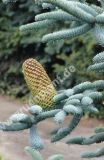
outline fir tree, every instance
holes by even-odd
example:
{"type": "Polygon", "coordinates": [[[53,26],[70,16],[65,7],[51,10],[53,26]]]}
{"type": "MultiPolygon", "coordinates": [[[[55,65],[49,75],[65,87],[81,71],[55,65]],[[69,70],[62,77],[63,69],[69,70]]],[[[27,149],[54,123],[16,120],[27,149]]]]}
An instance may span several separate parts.
{"type": "MultiPolygon", "coordinates": [[[[26,147],[26,151],[31,154],[32,158],[41,160],[42,158],[40,154],[35,150],[40,150],[44,148],[43,142],[38,132],[37,124],[46,119],[47,118],[54,117],[55,121],[60,124],[64,122],[65,117],[69,115],[69,114],[73,114],[73,118],[71,122],[67,126],[63,128],[59,128],[53,131],[53,135],[50,142],[55,142],[60,140],[70,134],[79,123],[84,113],[88,112],[93,113],[98,113],[97,104],[102,103],[104,99],[104,80],[99,80],[93,82],[87,81],[77,85],[70,89],[65,90],[58,93],[53,97],[54,105],[51,109],[45,108],[45,111],[43,106],[35,105],[28,109],[31,115],[21,114],[16,114],[11,116],[9,123],[5,122],[0,124],[0,129],[4,131],[17,131],[26,129],[30,129],[30,147],[26,147]]],[[[89,5],[86,1],[78,0],[73,1],[69,0],[36,0],[35,3],[43,6],[44,9],[48,7],[51,11],[39,14],[35,17],[35,22],[21,26],[20,28],[20,32],[31,32],[39,30],[39,29],[48,28],[51,26],[60,26],[60,29],[56,30],[51,33],[46,33],[42,38],[42,42],[58,41],[62,39],[68,39],[76,37],[85,34],[89,32],[94,36],[99,44],[103,46],[104,44],[104,31],[103,27],[104,21],[104,0],[101,0],[101,7],[94,5],[89,5]],[[73,28],[69,28],[61,29],[61,22],[67,22],[74,23],[73,28]]],[[[88,138],[82,137],[76,137],[67,141],[67,145],[72,144],[89,145],[95,143],[100,143],[104,141],[104,128],[100,128],[95,130],[96,134],[88,138]]],[[[97,54],[93,59],[93,64],[88,67],[88,71],[104,72],[104,52],[97,54]]],[[[92,152],[87,152],[82,155],[83,158],[88,158],[99,157],[104,155],[104,148],[94,153],[92,152]]],[[[62,155],[54,155],[48,159],[63,159],[62,155]]],[[[4,3],[9,3],[11,0],[5,0],[4,3]]],[[[28,82],[30,85],[30,78],[28,82]]],[[[29,76],[31,75],[26,75],[29,76]]]]}

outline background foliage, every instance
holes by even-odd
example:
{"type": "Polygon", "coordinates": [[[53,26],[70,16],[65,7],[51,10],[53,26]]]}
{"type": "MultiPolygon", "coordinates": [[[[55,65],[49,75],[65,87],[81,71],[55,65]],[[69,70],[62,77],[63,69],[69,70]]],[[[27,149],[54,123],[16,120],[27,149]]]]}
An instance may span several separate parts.
{"type": "MultiPolygon", "coordinates": [[[[47,44],[43,44],[39,42],[41,35],[46,31],[44,30],[35,32],[35,33],[24,35],[20,35],[19,31],[18,29],[20,25],[25,24],[29,22],[33,22],[35,17],[34,16],[34,11],[36,15],[37,13],[42,11],[41,7],[34,5],[34,0],[25,1],[27,0],[20,0],[20,1],[6,5],[1,2],[0,3],[0,43],[0,93],[5,94],[12,95],[16,97],[23,97],[28,95],[28,90],[23,77],[21,68],[24,60],[30,57],[35,58],[41,62],[45,67],[52,80],[59,74],[63,78],[64,69],[70,66],[70,65],[74,65],[76,69],[76,72],[56,88],[67,88],[72,86],[80,82],[88,80],[95,80],[99,79],[99,76],[93,73],[86,72],[86,69],[89,64],[91,64],[92,58],[98,52],[103,51],[103,48],[96,44],[93,38],[90,34],[85,37],[80,37],[70,40],[53,42],[47,44]]],[[[103,80],[102,74],[100,76],[103,80]]],[[[70,25],[69,23],[65,25],[70,25]]],[[[51,29],[52,31],[52,26],[51,29]]]]}

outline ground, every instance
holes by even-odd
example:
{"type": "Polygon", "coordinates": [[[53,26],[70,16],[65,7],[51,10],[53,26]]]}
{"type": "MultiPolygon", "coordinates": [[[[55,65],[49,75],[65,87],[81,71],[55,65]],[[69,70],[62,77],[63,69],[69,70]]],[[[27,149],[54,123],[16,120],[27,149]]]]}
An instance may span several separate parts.
{"type": "MultiPolygon", "coordinates": [[[[63,154],[65,158],[65,160],[83,160],[80,158],[80,154],[86,151],[90,151],[92,150],[94,151],[103,147],[103,143],[101,144],[95,144],[90,146],[86,146],[72,145],[69,146],[64,143],[66,139],[68,139],[77,136],[89,136],[93,134],[94,132],[94,128],[103,126],[103,123],[104,121],[99,121],[95,119],[89,119],[83,118],[83,119],[78,126],[73,132],[71,135],[59,142],[52,144],[50,142],[50,137],[49,133],[51,132],[53,128],[57,127],[57,126],[53,120],[54,119],[49,119],[45,121],[40,123],[39,126],[40,133],[42,137],[44,140],[45,145],[45,149],[42,151],[41,152],[45,160],[47,157],[53,154],[63,154]]],[[[27,146],[28,146],[28,132],[30,131],[24,130],[26,131],[18,132],[0,132],[0,155],[1,153],[4,157],[4,160],[28,160],[32,159],[24,152],[24,147],[27,146]]],[[[6,97],[4,97],[0,96],[0,121],[6,121],[10,115],[19,110],[24,105],[17,101],[11,100],[6,97]]],[[[91,160],[103,160],[104,157],[100,158],[95,158],[91,160]]],[[[66,121],[67,123],[70,119],[70,118],[69,116],[66,121]]]]}

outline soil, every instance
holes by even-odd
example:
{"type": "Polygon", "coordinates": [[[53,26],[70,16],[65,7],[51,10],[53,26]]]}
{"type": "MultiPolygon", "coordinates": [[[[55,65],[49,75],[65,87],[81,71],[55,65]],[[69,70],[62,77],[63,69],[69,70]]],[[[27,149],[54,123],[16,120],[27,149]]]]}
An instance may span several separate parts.
{"type": "MultiPolygon", "coordinates": [[[[43,138],[45,146],[45,149],[40,153],[43,155],[44,159],[46,159],[53,154],[63,154],[65,158],[65,160],[84,160],[80,158],[80,154],[86,151],[95,151],[103,147],[103,143],[101,144],[94,144],[90,146],[68,145],[65,144],[65,141],[73,137],[80,136],[90,136],[94,134],[94,128],[103,126],[104,121],[99,121],[95,119],[93,119],[83,118],[77,128],[68,136],[64,139],[56,143],[52,144],[50,142],[50,133],[52,130],[53,129],[59,127],[55,123],[53,119],[48,119],[43,122],[42,121],[39,125],[39,130],[42,138],[43,138]]],[[[0,132],[0,154],[3,155],[4,159],[5,160],[29,160],[31,159],[24,151],[25,146],[28,146],[28,137],[29,131],[27,130],[23,131],[15,132],[0,132]]],[[[14,113],[24,106],[24,105],[17,101],[9,99],[10,98],[0,96],[0,121],[5,121],[14,113]]],[[[100,157],[102,158],[94,158],[91,160],[103,160],[104,157],[100,157]]],[[[71,117],[67,117],[65,123],[68,123],[71,119],[71,117]]]]}

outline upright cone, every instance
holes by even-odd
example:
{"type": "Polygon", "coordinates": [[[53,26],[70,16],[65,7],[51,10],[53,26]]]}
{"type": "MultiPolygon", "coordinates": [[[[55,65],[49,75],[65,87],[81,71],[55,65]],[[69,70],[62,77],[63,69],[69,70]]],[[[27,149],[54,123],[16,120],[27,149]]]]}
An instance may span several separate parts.
{"type": "Polygon", "coordinates": [[[57,93],[51,81],[46,72],[40,63],[38,62],[34,59],[30,58],[31,59],[28,59],[24,62],[22,67],[23,69],[23,71],[24,77],[28,86],[29,90],[30,90],[32,95],[32,99],[34,102],[34,104],[39,105],[43,108],[46,109],[52,108],[54,105],[53,98],[57,93]]]}

